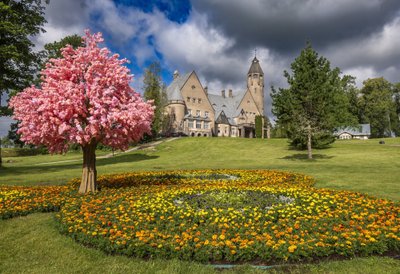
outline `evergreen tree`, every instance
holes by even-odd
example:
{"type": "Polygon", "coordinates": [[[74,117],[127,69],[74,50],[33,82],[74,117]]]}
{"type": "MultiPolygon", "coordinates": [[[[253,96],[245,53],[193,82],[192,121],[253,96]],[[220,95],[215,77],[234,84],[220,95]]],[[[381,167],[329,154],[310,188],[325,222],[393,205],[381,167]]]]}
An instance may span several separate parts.
{"type": "Polygon", "coordinates": [[[391,136],[393,129],[397,127],[398,123],[398,117],[396,113],[395,98],[395,92],[392,84],[382,77],[378,78],[370,79],[364,80],[362,89],[360,90],[361,96],[359,100],[362,122],[371,124],[371,136],[379,138],[391,136]]]}
{"type": "Polygon", "coordinates": [[[331,69],[329,61],[323,57],[319,57],[317,52],[308,44],[307,46],[295,60],[291,65],[292,74],[284,70],[284,75],[289,85],[289,88],[276,90],[272,86],[273,112],[278,119],[277,123],[286,130],[292,145],[301,148],[308,148],[308,158],[312,159],[312,146],[322,147],[334,142],[333,132],[338,128],[342,126],[352,125],[356,123],[356,118],[349,112],[349,100],[346,92],[352,84],[352,77],[346,76],[340,78],[340,70],[337,68],[331,69]]]}
{"type": "MultiPolygon", "coordinates": [[[[1,107],[1,96],[5,93],[9,93],[12,91],[18,91],[32,83],[33,78],[38,69],[40,59],[38,54],[33,51],[33,44],[29,38],[45,31],[42,27],[46,21],[44,17],[44,7],[41,0],[2,0],[0,3],[0,80],[0,116],[6,115],[10,115],[9,110],[5,107],[1,107]]],[[[1,165],[1,150],[0,152],[0,167],[1,165]]]]}
{"type": "Polygon", "coordinates": [[[156,137],[165,126],[164,124],[168,122],[167,118],[164,114],[164,108],[167,102],[167,98],[165,89],[165,85],[162,81],[161,76],[161,68],[159,62],[152,62],[149,66],[145,71],[144,76],[144,98],[147,100],[153,100],[155,108],[154,115],[154,119],[152,125],[152,132],[153,138],[156,137]]]}

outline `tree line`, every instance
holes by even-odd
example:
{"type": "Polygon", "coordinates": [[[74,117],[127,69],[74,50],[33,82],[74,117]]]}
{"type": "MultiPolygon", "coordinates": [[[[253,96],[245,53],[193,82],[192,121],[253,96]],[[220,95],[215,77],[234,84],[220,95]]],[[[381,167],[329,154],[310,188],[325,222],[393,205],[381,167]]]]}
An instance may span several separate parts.
{"type": "Polygon", "coordinates": [[[364,80],[362,88],[357,88],[355,84],[355,78],[349,75],[342,75],[339,68],[331,68],[330,63],[327,59],[320,55],[312,48],[311,44],[307,44],[306,48],[302,50],[300,54],[291,65],[291,72],[283,71],[288,84],[288,88],[278,88],[272,87],[272,111],[276,118],[276,124],[274,130],[276,136],[289,138],[292,147],[308,150],[308,158],[312,158],[312,147],[322,148],[334,142],[335,138],[334,133],[341,128],[348,127],[356,127],[360,124],[371,124],[371,137],[375,138],[395,136],[400,136],[400,83],[393,84],[382,77],[364,80]]]}

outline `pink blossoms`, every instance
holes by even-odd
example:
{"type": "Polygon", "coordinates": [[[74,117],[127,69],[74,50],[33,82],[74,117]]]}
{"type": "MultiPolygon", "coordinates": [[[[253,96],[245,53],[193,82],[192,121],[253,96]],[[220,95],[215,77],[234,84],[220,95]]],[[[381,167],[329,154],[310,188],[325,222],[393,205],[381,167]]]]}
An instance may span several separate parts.
{"type": "Polygon", "coordinates": [[[97,44],[103,41],[101,33],[91,35],[88,30],[84,39],[86,46],[73,49],[71,45],[62,49],[62,59],[51,59],[42,72],[42,85],[40,89],[33,86],[26,89],[11,99],[10,104],[14,111],[14,119],[21,121],[19,131],[22,141],[37,145],[41,144],[47,146],[51,153],[67,151],[69,144],[76,143],[84,147],[91,143],[99,143],[119,149],[127,149],[130,142],[139,140],[146,133],[150,133],[154,110],[151,104],[144,102],[139,95],[128,85],[132,79],[129,69],[122,65],[128,61],[125,59],[119,60],[117,54],[112,55],[107,48],[99,48],[97,44]]]}

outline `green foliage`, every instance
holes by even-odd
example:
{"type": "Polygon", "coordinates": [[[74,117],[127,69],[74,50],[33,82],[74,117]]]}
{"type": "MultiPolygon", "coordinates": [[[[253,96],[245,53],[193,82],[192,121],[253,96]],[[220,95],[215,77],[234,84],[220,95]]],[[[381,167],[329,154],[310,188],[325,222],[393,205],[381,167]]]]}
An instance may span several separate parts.
{"type": "Polygon", "coordinates": [[[159,62],[152,62],[149,66],[145,71],[144,76],[144,98],[147,100],[153,100],[153,105],[155,106],[154,117],[152,125],[152,134],[153,138],[157,136],[160,132],[163,127],[164,115],[164,106],[166,105],[167,99],[165,89],[165,85],[162,81],[161,76],[161,68],[159,62]]]}
{"type": "Polygon", "coordinates": [[[262,138],[263,124],[263,119],[264,117],[260,115],[256,115],[258,116],[255,116],[255,132],[256,138],[262,138]]]}
{"type": "MultiPolygon", "coordinates": [[[[42,70],[44,68],[46,63],[52,58],[60,58],[62,57],[61,53],[61,49],[67,46],[67,45],[71,45],[73,48],[77,48],[84,45],[83,41],[81,36],[74,34],[75,35],[70,35],[63,38],[59,41],[55,41],[52,43],[48,43],[44,45],[45,50],[40,51],[41,64],[40,66],[42,70]]],[[[40,79],[37,79],[36,82],[40,84],[40,79]]]]}
{"type": "Polygon", "coordinates": [[[16,157],[27,156],[44,155],[49,153],[45,147],[41,147],[39,148],[14,148],[2,149],[1,154],[2,152],[2,157],[16,157]]]}
{"type": "Polygon", "coordinates": [[[54,58],[58,58],[62,57],[61,52],[60,50],[66,46],[70,44],[73,48],[77,48],[84,45],[83,41],[81,36],[74,34],[75,35],[70,35],[63,38],[59,41],[56,41],[52,43],[49,43],[44,46],[45,50],[45,54],[47,58],[47,59],[54,58]]]}
{"type": "Polygon", "coordinates": [[[8,132],[8,136],[7,134],[8,139],[12,141],[15,146],[21,148],[23,147],[25,143],[24,142],[20,140],[20,135],[17,133],[18,127],[19,122],[15,122],[17,123],[13,123],[10,125],[10,129],[8,132]]]}
{"type": "Polygon", "coordinates": [[[30,84],[37,69],[39,64],[39,55],[33,51],[33,44],[30,38],[44,31],[42,27],[46,21],[44,17],[44,7],[41,0],[26,0],[22,1],[12,0],[5,0],[0,2],[0,68],[1,66],[0,75],[0,95],[4,92],[8,93],[11,90],[18,90],[23,88],[30,84]]]}
{"type": "Polygon", "coordinates": [[[398,125],[398,117],[396,111],[395,92],[392,84],[382,77],[379,78],[369,79],[363,82],[364,85],[360,91],[359,105],[361,114],[362,123],[370,123],[371,127],[371,137],[387,137],[391,135],[392,127],[392,122],[395,129],[398,125]]]}
{"type": "Polygon", "coordinates": [[[308,44],[307,46],[295,60],[291,65],[292,74],[286,71],[283,73],[289,85],[288,89],[280,88],[277,90],[272,86],[273,112],[278,119],[277,123],[280,127],[284,127],[293,146],[303,149],[307,146],[307,141],[311,138],[312,147],[322,147],[334,142],[333,131],[339,127],[357,124],[356,120],[350,111],[349,99],[346,92],[352,89],[354,81],[352,77],[348,76],[340,77],[340,70],[337,68],[331,69],[329,61],[323,57],[319,57],[317,52],[308,44]]]}

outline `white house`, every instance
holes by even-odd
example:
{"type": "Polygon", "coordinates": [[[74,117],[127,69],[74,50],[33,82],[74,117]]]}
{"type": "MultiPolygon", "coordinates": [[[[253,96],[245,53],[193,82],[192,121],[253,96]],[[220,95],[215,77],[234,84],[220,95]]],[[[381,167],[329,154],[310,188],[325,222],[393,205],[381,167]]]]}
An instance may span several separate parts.
{"type": "Polygon", "coordinates": [[[371,135],[370,124],[360,124],[359,126],[355,127],[348,127],[340,129],[336,132],[335,133],[338,139],[369,139],[370,135],[371,135]]]}

